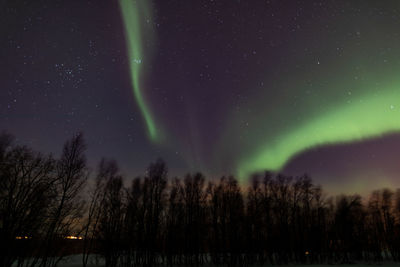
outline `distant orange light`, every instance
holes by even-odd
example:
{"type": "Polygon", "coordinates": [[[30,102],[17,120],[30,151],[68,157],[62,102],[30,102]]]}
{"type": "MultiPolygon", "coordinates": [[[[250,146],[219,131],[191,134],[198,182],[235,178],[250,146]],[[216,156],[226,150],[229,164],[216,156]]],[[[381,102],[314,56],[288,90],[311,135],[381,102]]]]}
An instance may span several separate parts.
{"type": "Polygon", "coordinates": [[[309,255],[310,254],[309,251],[305,251],[305,255],[309,255]]]}
{"type": "Polygon", "coordinates": [[[64,238],[69,239],[75,240],[79,240],[84,239],[82,237],[78,236],[67,236],[64,238]]]}
{"type": "Polygon", "coordinates": [[[15,239],[19,240],[26,239],[30,239],[30,237],[26,236],[16,236],[15,239]]]}

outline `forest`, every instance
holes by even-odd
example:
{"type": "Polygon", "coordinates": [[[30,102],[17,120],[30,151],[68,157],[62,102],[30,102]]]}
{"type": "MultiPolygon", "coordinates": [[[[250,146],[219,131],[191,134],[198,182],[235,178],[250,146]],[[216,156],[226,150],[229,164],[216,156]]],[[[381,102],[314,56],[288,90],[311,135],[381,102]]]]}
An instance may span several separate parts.
{"type": "Polygon", "coordinates": [[[127,266],[245,266],[279,264],[335,264],[365,262],[400,261],[400,190],[380,189],[372,192],[369,196],[351,195],[330,196],[306,174],[294,177],[269,172],[254,174],[246,185],[242,185],[232,176],[224,176],[217,180],[209,179],[200,173],[188,174],[184,177],[169,177],[166,163],[160,159],[150,164],[143,176],[129,179],[121,174],[116,161],[103,158],[94,171],[88,166],[85,155],[86,146],[82,133],[77,134],[65,142],[59,157],[36,152],[27,146],[17,144],[14,137],[7,133],[0,133],[0,266],[6,267],[15,266],[40,267],[57,266],[63,258],[71,254],[82,254],[82,266],[89,266],[93,255],[102,259],[107,267],[127,266]],[[69,240],[68,236],[80,237],[76,240],[69,240]]]}

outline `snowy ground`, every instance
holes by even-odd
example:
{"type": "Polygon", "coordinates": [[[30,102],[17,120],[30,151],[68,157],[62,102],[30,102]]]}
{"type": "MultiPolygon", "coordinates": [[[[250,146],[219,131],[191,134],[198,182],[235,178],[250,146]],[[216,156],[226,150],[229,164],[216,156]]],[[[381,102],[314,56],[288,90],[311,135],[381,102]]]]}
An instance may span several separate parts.
{"type": "MultiPolygon", "coordinates": [[[[82,266],[82,255],[71,255],[73,256],[69,256],[62,260],[58,266],[61,267],[78,267],[82,266]]],[[[100,266],[98,267],[104,266],[104,261],[98,257],[93,257],[95,256],[91,257],[90,257],[88,261],[88,267],[95,267],[100,266]]]]}
{"type": "MultiPolygon", "coordinates": [[[[388,266],[389,267],[400,266],[400,264],[398,263],[394,263],[382,262],[384,263],[376,264],[354,264],[332,265],[295,265],[296,264],[290,265],[275,265],[278,266],[286,267],[303,266],[324,267],[338,266],[347,267],[368,267],[379,266],[384,267],[388,266]]],[[[72,256],[67,257],[57,266],[62,267],[78,267],[82,266],[82,255],[74,255],[72,256]]],[[[100,259],[96,259],[96,257],[92,257],[89,261],[88,267],[95,267],[100,266],[98,267],[104,266],[104,262],[100,259]]],[[[203,266],[207,267],[207,264],[203,266]]],[[[258,267],[260,266],[256,266],[254,267],[258,267]]]]}

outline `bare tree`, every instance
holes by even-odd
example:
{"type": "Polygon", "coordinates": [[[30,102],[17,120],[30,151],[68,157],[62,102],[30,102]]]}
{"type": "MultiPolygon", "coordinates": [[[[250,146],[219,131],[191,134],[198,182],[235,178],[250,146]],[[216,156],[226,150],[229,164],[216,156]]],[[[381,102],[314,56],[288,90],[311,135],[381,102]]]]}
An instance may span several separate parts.
{"type": "Polygon", "coordinates": [[[103,206],[106,200],[106,194],[107,184],[112,180],[118,177],[118,167],[116,162],[112,160],[108,161],[103,158],[100,162],[97,170],[97,174],[94,183],[89,191],[90,196],[89,201],[87,217],[83,230],[83,252],[82,263],[84,267],[87,266],[88,260],[90,255],[95,248],[97,238],[98,239],[100,223],[103,213],[103,206]]]}
{"type": "Polygon", "coordinates": [[[125,192],[123,186],[123,178],[118,172],[118,168],[115,161],[105,162],[103,161],[100,166],[100,179],[105,180],[104,193],[102,194],[101,208],[99,222],[99,228],[97,232],[100,245],[100,253],[105,257],[105,263],[107,267],[114,267],[118,265],[122,252],[122,242],[123,224],[125,213],[125,192]]]}
{"type": "Polygon", "coordinates": [[[11,137],[7,135],[0,136],[0,243],[0,248],[1,252],[0,261],[1,266],[10,266],[18,258],[18,265],[22,265],[25,261],[26,257],[33,256],[32,251],[34,249],[32,242],[25,240],[23,249],[20,248],[23,241],[15,239],[21,237],[35,240],[39,239],[42,233],[43,225],[49,214],[49,203],[54,196],[51,189],[54,181],[54,160],[50,157],[46,157],[32,151],[26,147],[17,146],[13,147],[11,141],[11,137]]]}
{"type": "Polygon", "coordinates": [[[59,254],[59,250],[63,248],[54,244],[63,243],[63,238],[73,232],[78,230],[79,222],[83,215],[84,207],[84,202],[81,195],[87,180],[88,174],[88,170],[84,153],[86,148],[83,136],[80,132],[74,136],[64,144],[61,157],[56,163],[56,178],[54,182],[54,197],[51,204],[50,216],[45,236],[46,243],[44,249],[42,261],[40,266],[54,266],[60,261],[62,257],[50,257],[48,256],[59,254]]]}
{"type": "Polygon", "coordinates": [[[205,251],[205,241],[206,231],[205,227],[206,223],[206,210],[205,206],[206,202],[205,183],[205,178],[201,173],[197,173],[193,176],[187,175],[184,180],[181,192],[184,208],[184,214],[182,217],[184,224],[183,230],[184,236],[184,244],[185,264],[198,266],[203,260],[199,253],[205,251]]]}
{"type": "Polygon", "coordinates": [[[145,237],[144,241],[145,255],[145,265],[150,266],[154,265],[156,260],[157,254],[161,249],[160,244],[161,244],[160,240],[161,236],[162,216],[165,208],[167,177],[167,168],[165,162],[159,158],[155,163],[150,164],[147,170],[147,174],[144,180],[143,191],[143,202],[145,226],[144,233],[145,237]]]}

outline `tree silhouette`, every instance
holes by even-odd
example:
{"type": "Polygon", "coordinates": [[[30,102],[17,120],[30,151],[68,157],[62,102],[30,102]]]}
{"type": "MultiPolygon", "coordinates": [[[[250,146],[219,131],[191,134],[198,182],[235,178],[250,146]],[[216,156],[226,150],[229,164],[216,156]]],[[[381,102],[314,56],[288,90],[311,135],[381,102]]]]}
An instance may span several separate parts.
{"type": "Polygon", "coordinates": [[[123,188],[123,180],[122,176],[118,174],[118,169],[117,164],[113,161],[105,162],[100,166],[100,171],[101,179],[105,179],[105,183],[103,196],[101,203],[101,210],[98,235],[100,248],[100,252],[104,257],[106,266],[114,267],[118,265],[122,252],[122,243],[123,225],[125,210],[124,202],[125,194],[123,188]]]}
{"type": "Polygon", "coordinates": [[[81,133],[75,136],[64,145],[62,156],[57,160],[33,151],[25,146],[13,145],[11,135],[3,134],[0,137],[0,232],[1,266],[11,266],[13,262],[17,261],[18,266],[56,266],[62,257],[65,246],[64,237],[77,229],[79,219],[83,214],[83,202],[80,196],[87,177],[87,172],[84,154],[85,145],[81,133]]]}
{"type": "Polygon", "coordinates": [[[18,259],[19,264],[23,262],[25,257],[30,256],[33,249],[33,244],[26,243],[24,247],[20,250],[18,241],[16,237],[26,237],[31,238],[41,236],[46,229],[42,225],[47,223],[47,218],[51,211],[51,203],[54,198],[54,193],[49,185],[54,183],[54,175],[55,164],[52,158],[43,156],[39,153],[35,153],[26,147],[11,147],[9,135],[1,138],[3,145],[0,166],[0,244],[2,253],[0,255],[1,266],[11,266],[12,262],[18,259]]]}
{"type": "Polygon", "coordinates": [[[127,266],[192,266],[213,265],[242,266],[276,264],[326,264],[393,261],[398,262],[400,258],[400,190],[381,189],[373,191],[367,199],[357,195],[342,195],[330,197],[306,174],[296,177],[266,172],[253,175],[247,188],[231,176],[224,176],[217,180],[209,180],[201,173],[188,174],[182,178],[169,179],[166,163],[160,159],[150,164],[144,176],[133,179],[127,187],[115,161],[102,159],[87,191],[85,190],[89,173],[84,154],[86,148],[82,134],[75,135],[65,143],[60,159],[32,151],[29,147],[14,144],[12,135],[0,133],[0,266],[42,267],[56,266],[61,259],[73,251],[72,246],[82,246],[82,264],[87,267],[90,255],[97,255],[103,258],[107,267],[127,266]],[[82,234],[84,240],[73,243],[64,238],[72,233],[82,234]]]}

